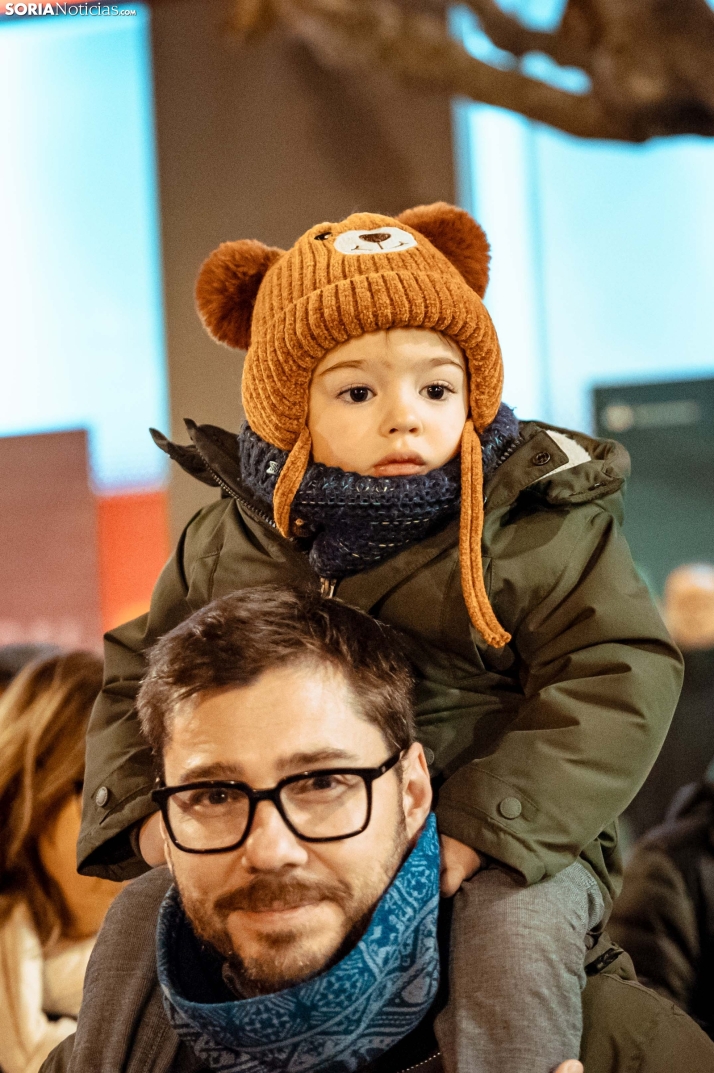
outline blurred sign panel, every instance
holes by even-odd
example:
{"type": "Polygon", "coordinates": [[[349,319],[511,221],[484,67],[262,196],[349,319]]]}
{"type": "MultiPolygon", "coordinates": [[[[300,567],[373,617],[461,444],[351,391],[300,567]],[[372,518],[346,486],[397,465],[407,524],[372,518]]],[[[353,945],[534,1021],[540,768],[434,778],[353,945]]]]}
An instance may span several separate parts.
{"type": "Polygon", "coordinates": [[[68,647],[98,647],[102,632],[148,611],[151,592],[169,554],[166,494],[162,489],[97,497],[88,481],[87,437],[84,429],[0,439],[0,645],[26,641],[49,641],[68,647]]]}
{"type": "Polygon", "coordinates": [[[167,511],[167,492],[160,490],[97,497],[101,599],[103,629],[108,630],[147,611],[154,585],[170,553],[167,511]]]}
{"type": "Polygon", "coordinates": [[[669,571],[683,562],[714,561],[714,379],[633,385],[619,385],[597,389],[593,392],[597,435],[619,440],[629,450],[632,460],[632,476],[627,486],[625,531],[636,562],[651,583],[660,590],[669,571]]]}
{"type": "Polygon", "coordinates": [[[101,629],[96,504],[88,483],[87,436],[83,429],[42,435],[0,438],[0,602],[0,644],[28,641],[49,641],[69,647],[96,647],[100,641],[101,629]]]}

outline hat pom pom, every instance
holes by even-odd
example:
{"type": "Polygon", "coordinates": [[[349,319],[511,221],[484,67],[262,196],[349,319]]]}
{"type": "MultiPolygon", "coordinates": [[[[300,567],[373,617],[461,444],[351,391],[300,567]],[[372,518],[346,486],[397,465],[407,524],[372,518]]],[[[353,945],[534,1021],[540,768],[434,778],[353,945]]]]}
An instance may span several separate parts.
{"type": "Polygon", "coordinates": [[[426,237],[458,270],[472,289],[483,299],[489,279],[490,247],[484,231],[476,221],[464,210],[444,202],[419,206],[404,211],[397,217],[400,221],[426,237]]]}
{"type": "Polygon", "coordinates": [[[196,301],[199,314],[208,333],[217,341],[238,349],[247,350],[250,344],[252,315],[258,291],[267,271],[284,252],[251,239],[222,243],[207,259],[201,267],[196,285],[196,301]]]}

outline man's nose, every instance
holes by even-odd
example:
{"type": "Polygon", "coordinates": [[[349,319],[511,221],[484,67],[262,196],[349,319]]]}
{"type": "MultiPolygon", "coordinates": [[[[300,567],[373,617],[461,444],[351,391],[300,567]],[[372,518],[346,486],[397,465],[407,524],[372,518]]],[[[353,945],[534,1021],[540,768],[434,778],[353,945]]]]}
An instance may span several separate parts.
{"type": "Polygon", "coordinates": [[[274,871],[289,865],[304,865],[307,859],[307,851],[305,845],[296,838],[286,825],[274,804],[269,801],[262,801],[258,803],[248,839],[241,848],[244,866],[251,871],[274,871]]]}

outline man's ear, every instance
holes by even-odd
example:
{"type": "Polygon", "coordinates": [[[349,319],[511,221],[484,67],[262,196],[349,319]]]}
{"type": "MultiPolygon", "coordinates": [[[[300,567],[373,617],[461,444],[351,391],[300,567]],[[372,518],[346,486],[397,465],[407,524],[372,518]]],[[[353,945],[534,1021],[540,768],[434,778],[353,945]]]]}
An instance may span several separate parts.
{"type": "Polygon", "coordinates": [[[466,211],[443,202],[431,203],[403,211],[397,219],[426,237],[458,270],[472,289],[483,299],[489,279],[490,247],[483,229],[466,211]]]}
{"type": "Polygon", "coordinates": [[[238,349],[249,349],[252,314],[258,291],[266,272],[285,251],[267,246],[253,239],[222,243],[203,263],[198,276],[195,292],[198,311],[206,329],[215,340],[238,349]]]}
{"type": "Polygon", "coordinates": [[[407,835],[410,840],[420,830],[428,817],[433,797],[428,767],[422,745],[416,741],[406,752],[402,760],[402,799],[407,835]]]}

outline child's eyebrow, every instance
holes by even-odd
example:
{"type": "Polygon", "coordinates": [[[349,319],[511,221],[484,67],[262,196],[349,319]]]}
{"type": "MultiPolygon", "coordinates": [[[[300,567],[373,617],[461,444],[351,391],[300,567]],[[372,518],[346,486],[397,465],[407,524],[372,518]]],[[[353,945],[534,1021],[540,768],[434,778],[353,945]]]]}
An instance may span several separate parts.
{"type": "Polygon", "coordinates": [[[319,378],[335,371],[351,368],[360,369],[364,367],[365,363],[364,359],[352,359],[336,363],[335,365],[321,371],[318,375],[319,378]]]}
{"type": "Polygon", "coordinates": [[[424,361],[423,364],[427,364],[432,367],[443,365],[452,365],[455,367],[464,371],[464,366],[455,359],[448,356],[443,356],[436,358],[432,358],[424,361]]]}
{"type": "MultiPolygon", "coordinates": [[[[431,368],[446,365],[450,365],[465,372],[464,366],[454,358],[446,355],[436,357],[419,359],[414,364],[431,368]]],[[[362,369],[370,363],[368,359],[353,359],[340,362],[321,371],[317,377],[323,377],[335,371],[339,371],[347,369],[362,369]]]]}

